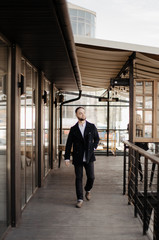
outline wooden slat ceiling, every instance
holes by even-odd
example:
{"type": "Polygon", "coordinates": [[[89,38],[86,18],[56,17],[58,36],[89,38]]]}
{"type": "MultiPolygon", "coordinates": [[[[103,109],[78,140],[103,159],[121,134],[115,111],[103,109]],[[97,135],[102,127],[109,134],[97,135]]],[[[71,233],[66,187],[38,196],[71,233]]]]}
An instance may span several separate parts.
{"type": "Polygon", "coordinates": [[[70,31],[72,34],[71,25],[64,21],[69,19],[67,8],[66,1],[62,0],[5,0],[0,2],[0,32],[12,43],[17,43],[21,47],[23,55],[37,68],[44,72],[46,77],[51,81],[56,84],[56,88],[67,90],[78,90],[80,87],[80,79],[78,79],[79,83],[77,85],[77,78],[79,78],[78,66],[72,64],[71,60],[69,53],[73,52],[72,48],[69,52],[67,44],[71,42],[74,36],[69,37],[70,31]],[[67,33],[68,39],[65,38],[65,33],[67,33]]]}

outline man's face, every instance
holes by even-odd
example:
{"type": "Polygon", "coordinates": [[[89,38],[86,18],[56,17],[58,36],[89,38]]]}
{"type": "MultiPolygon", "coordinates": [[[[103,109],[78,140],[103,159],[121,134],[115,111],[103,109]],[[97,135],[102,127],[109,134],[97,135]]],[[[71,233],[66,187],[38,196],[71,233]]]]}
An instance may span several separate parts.
{"type": "Polygon", "coordinates": [[[77,117],[79,121],[83,121],[86,120],[85,110],[81,108],[79,109],[78,110],[76,114],[77,117]]]}

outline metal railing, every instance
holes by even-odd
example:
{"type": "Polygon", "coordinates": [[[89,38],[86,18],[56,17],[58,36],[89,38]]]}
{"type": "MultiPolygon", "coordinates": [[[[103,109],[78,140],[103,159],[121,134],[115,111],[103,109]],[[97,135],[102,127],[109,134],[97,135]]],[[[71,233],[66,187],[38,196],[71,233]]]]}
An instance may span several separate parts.
{"type": "Polygon", "coordinates": [[[134,207],[134,216],[136,217],[138,216],[141,220],[143,228],[143,235],[148,234],[154,240],[159,240],[159,158],[154,154],[152,154],[131,143],[128,141],[123,141],[124,145],[124,153],[123,176],[123,195],[128,195],[128,204],[132,204],[134,207]]]}

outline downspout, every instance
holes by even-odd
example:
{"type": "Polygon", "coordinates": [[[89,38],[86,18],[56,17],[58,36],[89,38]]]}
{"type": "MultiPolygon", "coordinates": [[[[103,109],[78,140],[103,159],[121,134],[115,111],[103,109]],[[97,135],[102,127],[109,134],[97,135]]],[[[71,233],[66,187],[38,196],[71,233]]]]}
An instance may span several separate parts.
{"type": "Polygon", "coordinates": [[[79,96],[76,98],[65,101],[60,104],[60,144],[62,144],[62,107],[64,104],[79,100],[81,97],[82,92],[83,91],[79,90],[79,96]]]}
{"type": "MultiPolygon", "coordinates": [[[[83,91],[79,90],[79,96],[76,98],[65,101],[60,104],[60,144],[62,144],[62,107],[64,104],[79,100],[81,98],[81,94],[82,92],[83,91]]],[[[58,166],[60,169],[61,161],[62,151],[60,149],[59,154],[59,162],[58,166]]]]}

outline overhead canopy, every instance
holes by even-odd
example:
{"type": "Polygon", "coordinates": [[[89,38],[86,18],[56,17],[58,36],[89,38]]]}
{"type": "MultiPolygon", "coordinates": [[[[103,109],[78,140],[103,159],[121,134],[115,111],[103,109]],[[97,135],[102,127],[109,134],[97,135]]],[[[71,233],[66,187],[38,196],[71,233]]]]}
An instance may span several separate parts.
{"type": "Polygon", "coordinates": [[[107,89],[110,85],[110,79],[115,78],[125,64],[134,53],[134,78],[155,78],[159,79],[159,48],[149,47],[138,45],[110,41],[80,37],[75,37],[76,48],[79,65],[82,81],[82,86],[88,86],[107,89]]]}
{"type": "Polygon", "coordinates": [[[67,5],[65,0],[0,0],[0,31],[11,43],[15,43],[19,45],[24,55],[35,67],[44,72],[45,76],[51,81],[56,84],[56,87],[60,89],[73,90],[77,90],[81,88],[81,82],[76,53],[68,12],[67,5]]]}

